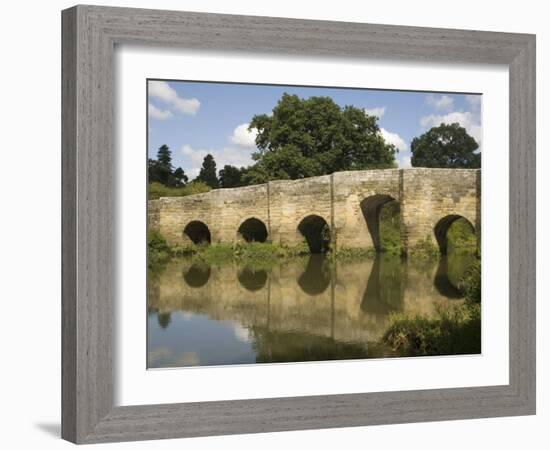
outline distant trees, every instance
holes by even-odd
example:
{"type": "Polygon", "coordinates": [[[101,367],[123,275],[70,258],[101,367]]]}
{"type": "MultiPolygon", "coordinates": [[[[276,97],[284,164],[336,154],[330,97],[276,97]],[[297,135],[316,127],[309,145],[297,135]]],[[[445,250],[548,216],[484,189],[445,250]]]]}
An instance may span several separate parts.
{"type": "Polygon", "coordinates": [[[225,188],[245,186],[245,182],[242,177],[246,174],[247,170],[246,168],[240,168],[230,165],[225,165],[224,168],[219,171],[219,181],[220,187],[225,188]]]}
{"type": "Polygon", "coordinates": [[[217,176],[216,163],[212,155],[208,153],[204,158],[197,180],[201,181],[212,188],[219,188],[219,181],[217,176]]]}
{"type": "Polygon", "coordinates": [[[271,115],[263,114],[253,116],[248,129],[257,129],[256,145],[260,150],[252,156],[256,162],[243,177],[243,181],[249,184],[264,182],[273,179],[296,179],[332,173],[336,171],[395,167],[395,147],[385,142],[380,132],[376,116],[370,116],[362,109],[352,106],[339,107],[330,97],[312,97],[305,99],[284,93],[271,115]]]}
{"type": "Polygon", "coordinates": [[[188,182],[188,178],[184,171],[181,167],[178,167],[174,172],[174,176],[176,180],[179,185],[186,185],[188,182]]]}
{"type": "MultiPolygon", "coordinates": [[[[218,172],[213,154],[207,154],[204,158],[198,175],[192,183],[202,183],[203,188],[230,188],[262,183],[278,179],[297,179],[328,174],[339,171],[391,168],[396,167],[395,154],[397,150],[394,145],[387,143],[383,137],[376,116],[367,114],[363,109],[348,105],[341,107],[329,97],[310,97],[305,99],[284,93],[270,114],[253,115],[248,128],[257,131],[255,142],[257,151],[251,155],[254,163],[246,168],[227,164],[218,172]]],[[[413,139],[411,146],[411,164],[417,167],[480,168],[481,160],[477,142],[458,123],[442,124],[413,139]]],[[[149,182],[157,182],[167,187],[191,186],[189,179],[181,167],[173,168],[171,152],[167,145],[162,145],[158,150],[156,159],[148,159],[149,182]]]]}
{"type": "Polygon", "coordinates": [[[157,152],[157,160],[148,158],[148,178],[150,183],[157,182],[169,187],[177,187],[184,186],[188,183],[188,178],[182,168],[173,169],[171,151],[167,145],[162,145],[157,152]]]}
{"type": "Polygon", "coordinates": [[[481,153],[476,153],[479,147],[474,138],[468,134],[466,130],[457,123],[447,124],[443,124],[432,128],[422,135],[413,139],[411,143],[411,164],[415,167],[446,168],[481,168],[481,153]]]}

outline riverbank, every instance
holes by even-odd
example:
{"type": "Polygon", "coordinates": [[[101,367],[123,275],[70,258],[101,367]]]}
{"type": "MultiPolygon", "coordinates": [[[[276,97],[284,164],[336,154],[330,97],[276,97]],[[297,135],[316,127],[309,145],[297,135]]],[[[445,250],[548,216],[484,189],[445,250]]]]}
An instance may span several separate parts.
{"type": "Polygon", "coordinates": [[[389,345],[395,352],[409,356],[423,356],[453,354],[481,354],[481,261],[477,259],[469,267],[459,281],[458,287],[465,297],[462,303],[448,305],[437,310],[437,317],[429,318],[418,315],[410,315],[399,313],[390,316],[390,323],[382,339],[383,343],[389,345]]]}

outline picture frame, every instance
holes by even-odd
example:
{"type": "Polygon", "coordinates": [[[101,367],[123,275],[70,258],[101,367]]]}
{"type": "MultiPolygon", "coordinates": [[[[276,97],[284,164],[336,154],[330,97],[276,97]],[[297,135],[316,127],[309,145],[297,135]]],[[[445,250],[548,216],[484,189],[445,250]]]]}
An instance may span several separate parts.
{"type": "Polygon", "coordinates": [[[536,409],[535,304],[535,143],[535,35],[321,21],[90,6],[76,6],[62,12],[62,406],[62,438],[77,443],[91,443],[328,428],[534,414],[536,409]],[[114,144],[114,50],[118,44],[138,44],[220,51],[260,52],[270,55],[311,55],[330,58],[344,57],[507,65],[509,72],[510,212],[509,385],[460,388],[166,404],[154,405],[114,406],[113,323],[115,304],[114,213],[116,206],[114,171],[116,152],[114,144]]]}

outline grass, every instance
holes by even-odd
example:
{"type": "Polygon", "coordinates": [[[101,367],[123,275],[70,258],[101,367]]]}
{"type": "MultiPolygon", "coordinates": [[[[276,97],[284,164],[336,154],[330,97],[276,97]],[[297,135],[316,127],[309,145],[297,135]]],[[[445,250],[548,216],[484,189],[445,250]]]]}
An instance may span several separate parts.
{"type": "Polygon", "coordinates": [[[347,259],[353,259],[372,258],[376,256],[376,252],[374,248],[349,248],[343,247],[345,248],[340,248],[335,252],[333,254],[336,259],[346,260],[347,259]]]}
{"type": "Polygon", "coordinates": [[[153,270],[160,268],[174,257],[180,257],[191,256],[195,259],[213,265],[218,265],[233,261],[244,262],[254,268],[270,268],[278,260],[286,258],[303,256],[310,253],[306,243],[295,246],[282,246],[267,242],[263,243],[257,242],[234,244],[236,245],[225,244],[183,245],[170,245],[158,230],[148,230],[148,267],[153,270]]]}
{"type": "Polygon", "coordinates": [[[208,192],[212,189],[204,183],[199,181],[193,181],[182,187],[169,187],[157,182],[150,183],[148,187],[148,199],[150,200],[157,199],[161,197],[178,197],[208,192]]]}
{"type": "Polygon", "coordinates": [[[202,247],[197,247],[194,257],[214,265],[218,265],[231,261],[245,262],[255,268],[269,268],[276,262],[281,259],[302,256],[310,253],[306,244],[292,247],[279,245],[267,242],[263,243],[257,242],[251,242],[249,243],[241,243],[233,245],[225,244],[214,244],[202,247]]]}

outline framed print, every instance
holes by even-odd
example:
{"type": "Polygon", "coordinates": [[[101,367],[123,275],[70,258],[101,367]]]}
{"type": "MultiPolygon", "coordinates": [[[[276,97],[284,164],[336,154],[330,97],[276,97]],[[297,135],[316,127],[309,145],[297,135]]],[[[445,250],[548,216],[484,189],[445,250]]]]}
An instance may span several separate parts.
{"type": "Polygon", "coordinates": [[[201,436],[531,414],[535,412],[535,44],[533,35],[86,6],[63,10],[63,346],[62,437],[82,443],[201,436]]]}

